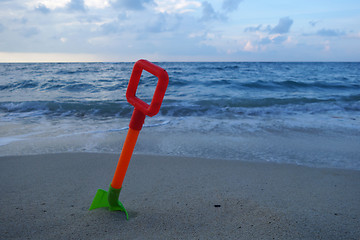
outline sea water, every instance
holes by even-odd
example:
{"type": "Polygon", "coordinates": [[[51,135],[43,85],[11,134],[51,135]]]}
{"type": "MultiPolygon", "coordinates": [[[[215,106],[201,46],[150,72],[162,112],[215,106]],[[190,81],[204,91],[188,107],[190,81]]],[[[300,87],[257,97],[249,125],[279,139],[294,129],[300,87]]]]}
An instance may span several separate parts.
{"type": "MultiPolygon", "coordinates": [[[[135,152],[145,154],[169,155],[236,160],[257,161],[297,164],[315,167],[333,167],[360,170],[360,63],[299,63],[215,62],[208,63],[198,62],[156,63],[168,71],[170,81],[159,115],[146,118],[144,127],[139,137],[135,152]]],[[[134,63],[2,63],[0,67],[0,156],[68,152],[101,152],[120,153],[133,108],[126,100],[125,93],[134,63]]],[[[144,70],[136,96],[150,103],[158,79],[144,70]]]]}

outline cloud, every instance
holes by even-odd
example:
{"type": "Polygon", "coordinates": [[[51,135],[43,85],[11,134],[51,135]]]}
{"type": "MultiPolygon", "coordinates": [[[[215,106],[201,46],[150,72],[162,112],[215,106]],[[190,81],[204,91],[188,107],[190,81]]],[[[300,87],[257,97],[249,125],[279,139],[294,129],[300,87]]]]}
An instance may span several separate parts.
{"type": "Polygon", "coordinates": [[[205,1],[203,2],[202,3],[202,16],[201,20],[206,21],[213,20],[217,20],[219,18],[218,13],[216,13],[212,6],[209,2],[205,1]]]}
{"type": "Polygon", "coordinates": [[[33,27],[27,27],[29,28],[25,28],[22,33],[23,36],[27,38],[31,37],[35,35],[39,34],[39,30],[37,28],[33,27]]]}
{"type": "Polygon", "coordinates": [[[281,34],[288,33],[293,23],[293,20],[288,17],[284,17],[279,19],[279,23],[274,27],[272,29],[269,25],[268,28],[270,33],[273,34],[281,34]]]}
{"type": "Polygon", "coordinates": [[[109,7],[110,5],[109,1],[107,0],[85,0],[85,2],[84,3],[86,7],[94,9],[104,9],[109,7]]]}
{"type": "Polygon", "coordinates": [[[329,37],[337,37],[346,35],[346,33],[345,32],[340,30],[330,29],[323,28],[315,32],[311,33],[304,33],[301,35],[307,37],[312,36],[329,37]]]}
{"type": "Polygon", "coordinates": [[[246,27],[243,32],[250,33],[256,33],[254,34],[250,34],[250,40],[244,46],[243,50],[249,52],[266,51],[269,49],[275,49],[281,47],[285,42],[290,41],[287,32],[288,34],[293,23],[293,20],[288,17],[283,17],[285,18],[280,18],[278,24],[273,27],[270,25],[265,26],[261,24],[254,26],[246,27]]]}
{"type": "Polygon", "coordinates": [[[101,32],[107,35],[109,34],[113,34],[120,33],[123,29],[117,20],[107,23],[105,23],[100,26],[101,32]]]}
{"type": "Polygon", "coordinates": [[[276,44],[280,44],[284,42],[288,39],[288,37],[283,35],[277,35],[279,36],[271,37],[264,37],[260,39],[258,43],[261,45],[265,45],[273,43],[276,44]]]}
{"type": "Polygon", "coordinates": [[[331,37],[342,36],[346,34],[342,31],[330,29],[321,29],[316,32],[316,35],[321,36],[327,37],[331,37]]]}
{"type": "Polygon", "coordinates": [[[224,21],[228,19],[227,17],[228,13],[235,11],[236,11],[239,5],[243,0],[224,0],[222,6],[222,11],[215,11],[212,5],[207,1],[202,2],[202,15],[201,20],[204,21],[217,20],[224,21]]]}
{"type": "Polygon", "coordinates": [[[4,25],[0,23],[0,33],[4,31],[5,30],[5,26],[4,25]]]}
{"type": "Polygon", "coordinates": [[[116,8],[124,8],[128,10],[132,10],[137,11],[144,10],[146,4],[150,4],[154,3],[153,0],[116,0],[111,2],[111,5],[116,8]]]}
{"type": "Polygon", "coordinates": [[[210,3],[206,1],[204,1],[201,6],[202,8],[202,16],[200,20],[204,21],[208,21],[215,20],[223,21],[227,20],[227,16],[224,13],[216,11],[214,9],[210,3]]]}
{"type": "Polygon", "coordinates": [[[272,39],[272,42],[276,44],[280,44],[286,41],[288,38],[289,37],[281,35],[279,36],[278,36],[272,39]]]}
{"type": "Polygon", "coordinates": [[[232,12],[238,9],[239,4],[244,0],[224,0],[222,5],[222,9],[226,12],[232,12]]]}
{"type": "Polygon", "coordinates": [[[261,38],[259,42],[259,44],[264,45],[272,43],[272,40],[268,37],[263,37],[265,38],[261,38]]]}
{"type": "Polygon", "coordinates": [[[253,27],[248,27],[244,29],[244,32],[252,32],[261,31],[262,25],[262,24],[257,25],[259,26],[253,27]]]}
{"type": "Polygon", "coordinates": [[[313,27],[314,27],[320,22],[318,21],[311,20],[310,22],[309,20],[309,24],[313,27]]]}
{"type": "Polygon", "coordinates": [[[254,27],[255,26],[248,27],[244,29],[244,32],[258,32],[256,31],[264,32],[268,32],[271,34],[284,34],[289,32],[291,27],[293,23],[293,20],[288,17],[283,17],[285,18],[280,18],[278,23],[276,26],[272,27],[269,25],[265,27],[261,24],[258,25],[254,27]]]}
{"type": "Polygon", "coordinates": [[[359,27],[353,22],[357,19],[350,16],[329,18],[325,21],[320,19],[318,14],[310,14],[298,15],[294,4],[293,9],[287,9],[286,15],[274,16],[266,15],[266,12],[277,10],[269,8],[264,10],[251,1],[235,0],[66,0],[47,0],[0,0],[0,33],[1,37],[0,46],[0,51],[27,52],[83,53],[96,54],[129,60],[139,57],[154,56],[167,56],[171,59],[180,59],[179,56],[202,56],[213,56],[207,59],[227,60],[228,55],[236,60],[247,59],[261,60],[272,59],[287,59],[280,56],[288,56],[291,60],[299,55],[303,56],[308,55],[310,60],[317,54],[324,54],[324,48],[332,54],[345,52],[340,49],[345,49],[355,60],[359,60],[360,36],[359,27]],[[252,11],[236,16],[234,11],[244,7],[243,11],[252,11]],[[327,41],[332,44],[322,44],[327,41]],[[296,19],[291,18],[296,15],[296,19]]]}
{"type": "MultiPolygon", "coordinates": [[[[126,25],[128,18],[129,17],[125,14],[127,13],[119,13],[117,16],[110,21],[100,24],[99,29],[98,27],[99,33],[100,35],[104,34],[106,35],[117,34],[121,33],[125,31],[125,29],[124,25],[126,25]]],[[[99,21],[101,22],[101,18],[99,21]]]]}
{"type": "Polygon", "coordinates": [[[50,9],[45,6],[44,4],[40,3],[35,9],[35,10],[44,14],[46,14],[50,13],[50,9]]]}
{"type": "MultiPolygon", "coordinates": [[[[70,4],[71,0],[58,0],[54,1],[46,0],[38,0],[34,1],[26,1],[27,3],[25,4],[32,8],[36,10],[44,10],[46,11],[46,9],[44,9],[44,7],[48,9],[51,11],[58,9],[62,9],[67,7],[66,6],[70,4]],[[40,9],[37,8],[41,7],[40,8],[40,9]]],[[[16,0],[11,0],[15,2],[16,4],[16,0]]]]}
{"type": "Polygon", "coordinates": [[[254,46],[251,41],[247,41],[247,42],[244,47],[243,50],[243,51],[250,52],[254,52],[258,50],[258,47],[256,45],[254,46]]]}
{"type": "Polygon", "coordinates": [[[72,0],[67,4],[67,8],[72,11],[85,11],[85,9],[84,0],[72,0]]]}
{"type": "Polygon", "coordinates": [[[177,15],[168,14],[164,13],[158,13],[153,18],[146,26],[146,31],[149,32],[156,33],[174,31],[180,26],[181,22],[181,17],[177,15]]]}
{"type": "Polygon", "coordinates": [[[156,6],[153,8],[158,12],[171,14],[172,13],[181,13],[179,14],[195,12],[197,9],[201,7],[201,3],[197,1],[191,0],[155,0],[156,6]]]}

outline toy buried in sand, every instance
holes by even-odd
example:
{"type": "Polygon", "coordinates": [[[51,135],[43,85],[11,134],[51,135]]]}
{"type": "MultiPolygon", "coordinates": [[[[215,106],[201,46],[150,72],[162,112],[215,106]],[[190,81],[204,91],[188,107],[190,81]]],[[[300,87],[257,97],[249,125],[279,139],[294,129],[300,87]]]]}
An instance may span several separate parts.
{"type": "Polygon", "coordinates": [[[155,115],[159,112],[167,87],[169,79],[167,72],[160,67],[146,60],[138,60],[135,64],[131,75],[126,93],[127,101],[135,107],[130,121],[129,128],[123,147],[115,172],[113,179],[107,191],[100,189],[99,188],[89,209],[90,210],[98,208],[107,207],[112,211],[124,211],[127,219],[129,218],[128,214],[122,203],[118,200],[122,185],[137,139],[144,122],[146,115],[151,117],[155,115]],[[158,82],[150,105],[135,96],[140,79],[143,70],[144,70],[158,77],[158,82]]]}

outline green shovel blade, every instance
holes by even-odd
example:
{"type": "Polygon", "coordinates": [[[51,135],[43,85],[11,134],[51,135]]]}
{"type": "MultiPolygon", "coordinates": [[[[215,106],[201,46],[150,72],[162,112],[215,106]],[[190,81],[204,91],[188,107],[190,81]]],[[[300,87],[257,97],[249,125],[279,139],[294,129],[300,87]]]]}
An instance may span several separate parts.
{"type": "Polygon", "coordinates": [[[129,218],[128,214],[126,210],[122,204],[118,199],[121,189],[116,189],[111,187],[111,185],[109,186],[109,190],[108,192],[99,188],[97,192],[89,209],[90,210],[94,210],[92,209],[107,207],[111,211],[121,211],[125,213],[126,217],[127,221],[129,218]]]}

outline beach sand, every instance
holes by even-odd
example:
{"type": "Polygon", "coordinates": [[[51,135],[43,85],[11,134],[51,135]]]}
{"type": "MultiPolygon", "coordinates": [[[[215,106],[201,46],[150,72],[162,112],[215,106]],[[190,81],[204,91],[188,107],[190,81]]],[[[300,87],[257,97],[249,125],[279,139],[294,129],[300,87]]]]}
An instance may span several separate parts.
{"type": "Polygon", "coordinates": [[[131,161],[120,197],[130,216],[128,222],[123,212],[111,212],[105,209],[88,210],[98,188],[107,190],[113,176],[119,155],[110,154],[76,153],[42,155],[0,157],[0,186],[1,192],[0,205],[0,239],[360,239],[360,171],[332,169],[321,169],[282,164],[249,162],[161,156],[134,155],[131,161]]]}

